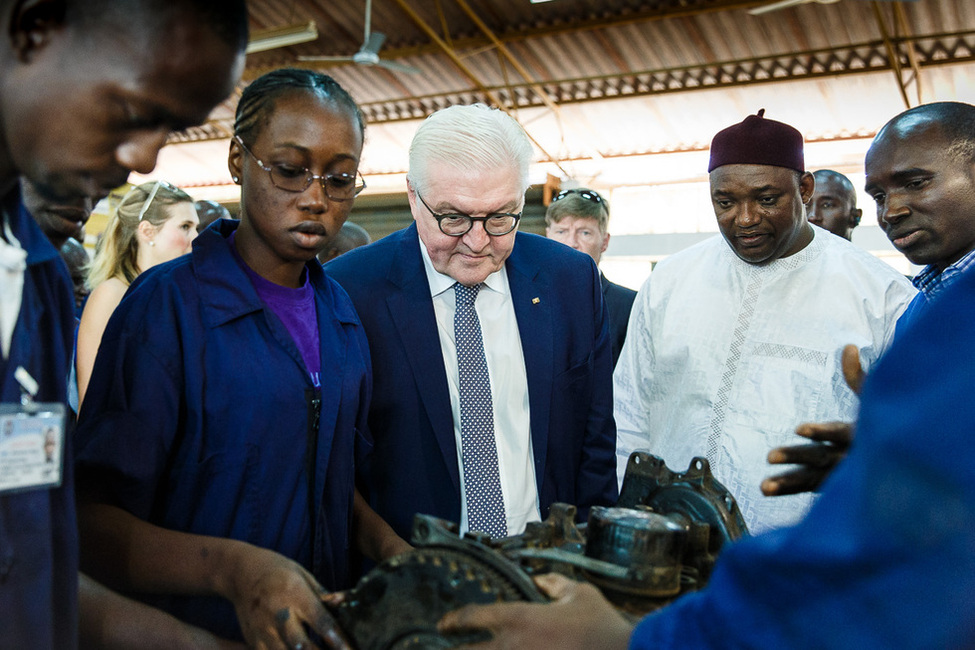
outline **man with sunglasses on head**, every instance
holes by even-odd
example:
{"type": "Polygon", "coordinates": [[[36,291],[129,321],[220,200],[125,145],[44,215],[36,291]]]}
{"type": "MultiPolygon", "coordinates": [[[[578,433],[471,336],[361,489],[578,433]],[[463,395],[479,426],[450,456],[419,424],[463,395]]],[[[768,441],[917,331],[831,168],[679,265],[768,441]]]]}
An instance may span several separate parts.
{"type": "Polygon", "coordinates": [[[377,242],[342,255],[324,267],[349,292],[365,328],[373,361],[374,385],[369,421],[374,445],[359,474],[359,487],[372,506],[400,535],[408,538],[416,512],[459,522],[461,533],[471,529],[498,539],[523,532],[527,523],[546,517],[553,501],[576,504],[583,519],[591,505],[614,503],[617,493],[613,471],[615,428],[612,417],[611,372],[608,315],[603,303],[598,269],[590,258],[544,238],[516,232],[525,200],[532,146],[522,127],[510,116],[482,105],[449,107],[433,114],[419,127],[411,145],[407,190],[414,224],[377,242]]]}
{"type": "MultiPolygon", "coordinates": [[[[565,244],[590,256],[598,266],[602,253],[606,251],[610,240],[608,229],[609,211],[608,202],[594,190],[584,188],[562,189],[549,205],[545,216],[547,237],[565,244]]],[[[636,291],[611,282],[600,271],[600,279],[603,297],[609,312],[613,366],[615,366],[624,342],[630,313],[636,295],[636,291]]]]}

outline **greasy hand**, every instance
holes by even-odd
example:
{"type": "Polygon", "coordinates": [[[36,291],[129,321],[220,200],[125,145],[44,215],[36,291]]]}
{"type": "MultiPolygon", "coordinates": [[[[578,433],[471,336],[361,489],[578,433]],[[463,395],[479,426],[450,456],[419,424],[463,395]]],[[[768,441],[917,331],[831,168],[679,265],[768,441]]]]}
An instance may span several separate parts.
{"type": "MultiPolygon", "coordinates": [[[[779,496],[814,491],[819,487],[837,464],[847,455],[853,436],[853,425],[841,422],[809,423],[800,425],[795,433],[816,442],[809,444],[773,448],[769,453],[767,459],[770,464],[794,464],[800,467],[765,479],[760,486],[765,496],[779,496]]],[[[843,348],[841,363],[845,382],[858,395],[865,375],[861,366],[856,346],[848,345],[843,348]]]]}
{"type": "Polygon", "coordinates": [[[600,648],[604,650],[626,649],[633,628],[592,585],[576,582],[558,574],[548,574],[535,578],[535,583],[555,602],[548,604],[526,603],[506,603],[482,606],[470,605],[446,614],[437,625],[441,633],[468,631],[472,629],[483,629],[492,632],[493,640],[464,647],[482,650],[504,650],[518,648],[557,648],[565,650],[600,648]]]}
{"type": "Polygon", "coordinates": [[[764,479],[761,485],[762,492],[767,496],[779,496],[814,491],[819,487],[838,463],[846,457],[853,435],[853,424],[839,422],[829,423],[809,423],[801,425],[796,429],[796,434],[817,441],[813,444],[800,445],[776,448],[770,451],[767,458],[770,464],[794,464],[800,466],[795,469],[764,479]]]}
{"type": "Polygon", "coordinates": [[[313,576],[297,563],[269,550],[251,547],[240,567],[234,583],[233,601],[243,634],[248,646],[259,650],[310,649],[321,647],[311,640],[318,637],[326,643],[324,647],[336,650],[352,650],[323,603],[326,593],[313,576]]]}

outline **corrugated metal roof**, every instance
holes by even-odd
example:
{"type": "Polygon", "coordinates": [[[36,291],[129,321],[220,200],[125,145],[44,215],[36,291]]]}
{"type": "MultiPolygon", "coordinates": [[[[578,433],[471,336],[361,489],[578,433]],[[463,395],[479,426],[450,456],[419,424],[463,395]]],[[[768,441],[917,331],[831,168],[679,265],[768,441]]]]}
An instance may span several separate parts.
{"type": "MultiPolygon", "coordinates": [[[[871,2],[847,0],[827,5],[812,3],[759,16],[748,15],[747,9],[767,2],[736,0],[658,0],[652,3],[621,0],[560,0],[532,6],[527,0],[372,0],[372,29],[388,35],[380,57],[419,68],[419,75],[354,64],[303,63],[300,55],[353,55],[363,40],[365,0],[337,3],[324,0],[250,0],[253,30],[315,20],[320,34],[316,41],[248,56],[245,82],[276,66],[315,66],[334,76],[361,104],[369,122],[363,170],[368,176],[405,171],[406,149],[419,118],[450,103],[499,100],[509,107],[541,146],[537,159],[556,158],[559,166],[547,165],[558,174],[623,156],[704,149],[715,131],[764,106],[771,116],[795,124],[810,141],[870,137],[882,123],[905,107],[902,88],[912,103],[919,103],[908,54],[915,47],[922,100],[953,99],[975,102],[975,3],[970,0],[924,0],[880,3],[881,24],[871,2]],[[890,48],[897,52],[902,71],[899,78],[891,69],[890,48]],[[530,78],[525,79],[492,39],[496,39],[530,78]],[[480,29],[465,7],[489,28],[490,36],[480,29]],[[436,44],[445,41],[457,60],[436,44]]],[[[201,160],[227,147],[214,147],[205,141],[229,137],[236,98],[232,98],[213,113],[210,124],[175,137],[157,173],[188,186],[228,183],[225,160],[218,160],[207,173],[201,160]],[[192,162],[178,171],[179,150],[192,162]]]]}

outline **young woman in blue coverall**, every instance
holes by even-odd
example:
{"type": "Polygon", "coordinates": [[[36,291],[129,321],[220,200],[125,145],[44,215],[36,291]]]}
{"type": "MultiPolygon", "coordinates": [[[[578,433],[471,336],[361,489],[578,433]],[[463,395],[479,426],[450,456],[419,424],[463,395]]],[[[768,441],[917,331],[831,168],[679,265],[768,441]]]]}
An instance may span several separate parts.
{"type": "Polygon", "coordinates": [[[363,182],[357,170],[363,142],[363,120],[355,102],[332,78],[307,70],[276,70],[247,86],[237,108],[228,166],[241,191],[240,222],[224,220],[195,240],[191,254],[147,271],[136,280],[106,329],[76,433],[82,566],[107,583],[145,596],[146,600],[215,633],[263,648],[309,648],[315,633],[331,643],[338,637],[321,599],[326,592],[351,586],[351,550],[378,561],[409,548],[366,504],[354,487],[355,448],[368,442],[366,419],[371,388],[370,361],[364,332],[346,293],[324,274],[315,256],[340,229],[363,182]]]}

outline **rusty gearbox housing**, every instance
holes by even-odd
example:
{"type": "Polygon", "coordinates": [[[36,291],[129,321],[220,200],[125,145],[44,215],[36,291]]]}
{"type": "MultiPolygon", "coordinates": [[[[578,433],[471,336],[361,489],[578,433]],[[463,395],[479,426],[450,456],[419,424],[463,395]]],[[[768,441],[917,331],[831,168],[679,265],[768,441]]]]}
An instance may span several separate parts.
{"type": "Polygon", "coordinates": [[[554,503],[546,520],[529,524],[523,534],[496,540],[475,532],[459,537],[457,524],[425,515],[415,516],[412,537],[415,551],[389,559],[367,574],[332,613],[357,650],[400,650],[426,648],[449,648],[483,639],[478,633],[446,637],[437,632],[436,623],[446,612],[467,604],[482,604],[511,601],[546,602],[530,577],[554,571],[596,585],[620,611],[638,617],[706,584],[722,546],[747,534],[745,523],[731,494],[713,477],[706,459],[696,457],[685,472],[672,472],[659,457],[637,452],[630,457],[619,499],[614,507],[592,507],[586,524],[576,524],[576,506],[554,503]]]}

